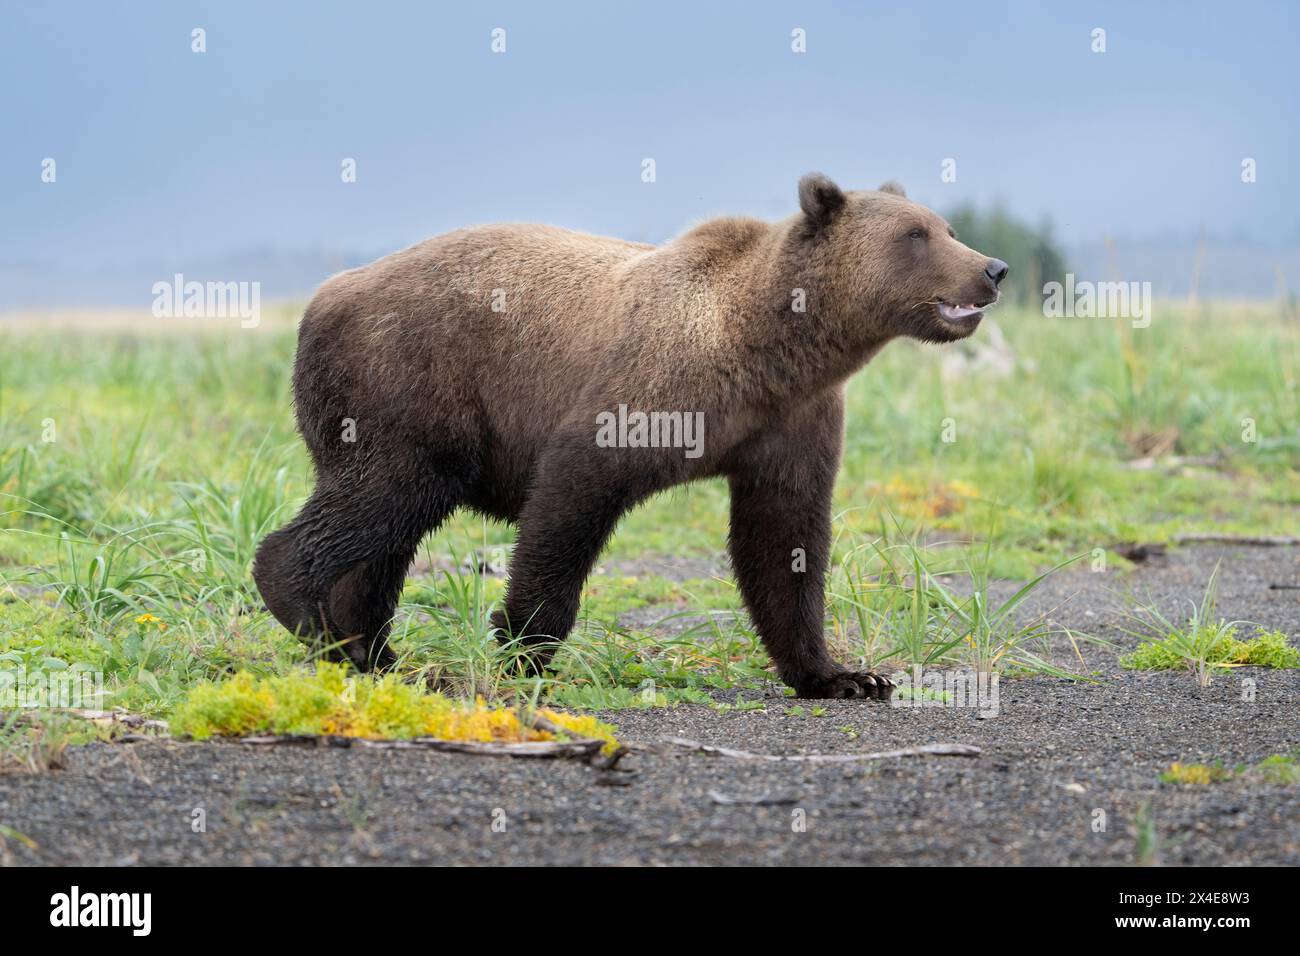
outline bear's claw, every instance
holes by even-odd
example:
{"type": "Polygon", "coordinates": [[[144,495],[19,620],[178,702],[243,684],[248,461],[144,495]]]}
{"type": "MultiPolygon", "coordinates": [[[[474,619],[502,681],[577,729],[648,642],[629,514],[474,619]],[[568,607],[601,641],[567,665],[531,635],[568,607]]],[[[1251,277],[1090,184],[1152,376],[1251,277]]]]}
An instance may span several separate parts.
{"type": "Polygon", "coordinates": [[[808,699],[868,699],[888,701],[897,686],[890,678],[876,672],[843,670],[825,677],[804,682],[796,687],[798,697],[808,699]]]}

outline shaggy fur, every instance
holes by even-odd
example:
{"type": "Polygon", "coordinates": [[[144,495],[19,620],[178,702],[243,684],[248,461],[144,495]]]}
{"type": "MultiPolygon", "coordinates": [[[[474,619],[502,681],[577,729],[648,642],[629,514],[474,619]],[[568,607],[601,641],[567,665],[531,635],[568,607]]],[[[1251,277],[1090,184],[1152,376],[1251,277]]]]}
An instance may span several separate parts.
{"type": "Polygon", "coordinates": [[[533,664],[540,667],[574,624],[584,581],[622,513],[660,490],[695,479],[725,475],[731,490],[730,554],[745,603],[781,678],[804,697],[887,696],[893,687],[881,676],[847,670],[830,657],[823,636],[823,590],[829,552],[831,495],[842,447],[843,383],[890,339],[902,335],[939,343],[970,335],[980,318],[947,322],[935,303],[984,305],[994,300],[1005,266],[960,244],[940,216],[906,199],[894,183],[878,191],[844,192],[823,175],[809,174],[799,184],[800,213],[776,223],[734,217],[708,221],[659,248],[536,225],[500,225],[454,231],[328,280],[314,297],[301,322],[293,382],[298,422],[316,467],[316,490],[297,518],[262,542],[253,572],[268,608],[285,627],[326,643],[362,668],[390,664],[387,629],[418,542],[461,505],[519,525],[507,596],[493,623],[502,633],[533,645],[533,664]],[[680,448],[598,447],[597,416],[622,404],[635,411],[703,412],[703,453],[689,458],[680,448]]]}

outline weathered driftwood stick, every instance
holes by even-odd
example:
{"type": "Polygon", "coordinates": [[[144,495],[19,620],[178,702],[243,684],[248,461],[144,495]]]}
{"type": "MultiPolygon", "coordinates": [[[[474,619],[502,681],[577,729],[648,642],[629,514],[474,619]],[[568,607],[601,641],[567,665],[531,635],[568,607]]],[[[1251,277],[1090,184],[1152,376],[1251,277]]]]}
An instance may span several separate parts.
{"type": "Polygon", "coordinates": [[[1158,467],[1168,470],[1176,470],[1183,467],[1215,467],[1227,463],[1226,455],[1218,454],[1204,456],[1162,456],[1156,457],[1150,456],[1134,459],[1124,462],[1122,466],[1131,470],[1152,470],[1158,467]]]}
{"type": "Polygon", "coordinates": [[[712,756],[719,756],[739,759],[775,762],[846,763],[916,756],[952,756],[975,757],[983,751],[978,746],[962,744],[932,744],[890,751],[860,754],[823,754],[789,755],[762,754],[705,744],[685,738],[669,737],[662,741],[680,748],[692,750],[712,756]]]}
{"type": "Polygon", "coordinates": [[[500,756],[538,758],[582,758],[598,766],[610,768],[628,751],[623,747],[607,757],[600,754],[606,743],[601,739],[579,737],[570,730],[534,713],[529,720],[531,727],[564,738],[551,741],[461,741],[427,737],[392,740],[347,737],[338,735],[257,735],[232,738],[238,742],[249,745],[306,745],[322,747],[351,747],[392,750],[417,749],[485,756],[500,756]]]}
{"type": "Polygon", "coordinates": [[[706,793],[714,803],[724,806],[765,806],[788,805],[798,802],[799,798],[796,794],[762,794],[755,796],[735,796],[729,795],[715,789],[711,789],[706,793]]]}
{"type": "MultiPolygon", "coordinates": [[[[254,745],[307,745],[323,747],[356,747],[376,749],[419,749],[479,755],[544,758],[585,758],[595,766],[610,769],[629,751],[623,746],[610,755],[601,754],[605,740],[579,737],[569,730],[539,715],[533,715],[531,726],[566,739],[551,741],[458,741],[433,738],[416,738],[401,740],[380,740],[332,735],[280,735],[268,734],[229,738],[240,743],[254,745]]],[[[64,708],[58,712],[100,724],[118,725],[134,730],[154,730],[167,732],[168,722],[126,712],[64,708]]],[[[149,739],[139,734],[128,734],[119,739],[125,742],[136,742],[149,739]]],[[[18,713],[18,721],[23,722],[33,718],[25,713],[18,713]]]]}
{"type": "Polygon", "coordinates": [[[1252,546],[1300,546],[1300,537],[1261,535],[1263,536],[1239,535],[1213,532],[1175,535],[1172,539],[1176,544],[1206,544],[1213,543],[1236,544],[1252,546]]]}
{"type": "Polygon", "coordinates": [[[137,730],[145,729],[167,731],[169,726],[166,721],[148,718],[143,715],[120,711],[93,710],[72,708],[55,708],[35,713],[20,712],[16,715],[11,712],[0,713],[0,725],[16,716],[18,724],[38,720],[40,714],[57,713],[89,721],[101,725],[115,725],[137,730]]]}
{"type": "MultiPolygon", "coordinates": [[[[598,747],[589,754],[588,760],[591,765],[600,769],[612,770],[629,751],[628,747],[620,745],[611,753],[607,755],[602,753],[604,741],[576,737],[573,731],[555,723],[538,713],[532,713],[531,724],[533,728],[550,733],[564,740],[565,738],[586,744],[597,743],[598,747]]],[[[520,714],[521,721],[527,720],[524,714],[520,714]]]]}
{"type": "Polygon", "coordinates": [[[581,739],[566,741],[493,741],[489,742],[448,740],[427,737],[398,740],[384,740],[327,735],[259,735],[231,738],[235,742],[256,746],[279,745],[303,745],[323,747],[360,748],[393,750],[406,749],[418,749],[488,756],[551,758],[577,758],[597,756],[605,741],[581,739]]]}

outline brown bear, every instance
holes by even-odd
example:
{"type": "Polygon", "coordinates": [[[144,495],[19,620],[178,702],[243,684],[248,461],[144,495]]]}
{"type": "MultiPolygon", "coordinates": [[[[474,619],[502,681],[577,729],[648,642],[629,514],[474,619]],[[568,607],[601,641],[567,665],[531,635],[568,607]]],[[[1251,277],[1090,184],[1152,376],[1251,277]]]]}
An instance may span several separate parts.
{"type": "Polygon", "coordinates": [[[877,191],[843,191],[825,176],[811,173],[799,182],[800,212],[775,224],[745,217],[710,220],[659,247],[537,225],[494,225],[450,232],[326,281],[301,320],[293,381],[298,423],[316,467],[316,489],[298,516],[259,547],[253,575],[269,609],[286,628],[314,638],[363,669],[392,664],[387,634],[406,573],[421,539],[461,505],[519,526],[504,605],[491,619],[499,638],[521,642],[532,667],[541,668],[575,622],[584,582],[621,515],[656,492],[696,479],[724,476],[731,490],[729,553],[746,607],[780,677],[802,697],[888,697],[894,687],[886,677],[838,665],[824,643],[824,585],[831,534],[831,501],[843,438],[844,382],[895,336],[945,343],[973,333],[1008,267],[959,243],[947,223],[890,182],[877,191]]]}

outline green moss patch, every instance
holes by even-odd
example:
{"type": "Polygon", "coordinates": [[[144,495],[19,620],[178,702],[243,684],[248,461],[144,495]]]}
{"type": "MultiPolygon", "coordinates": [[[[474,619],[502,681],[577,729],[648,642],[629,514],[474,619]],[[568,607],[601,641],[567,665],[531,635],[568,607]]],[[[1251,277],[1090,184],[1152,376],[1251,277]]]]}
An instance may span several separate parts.
{"type": "MultiPolygon", "coordinates": [[[[1236,627],[1224,627],[1206,646],[1205,654],[1208,665],[1217,667],[1258,666],[1283,669],[1300,668],[1300,650],[1290,645],[1283,632],[1260,629],[1255,637],[1245,640],[1238,640],[1236,627]]],[[[1127,669],[1146,670],[1178,670],[1187,667],[1187,658],[1181,650],[1177,634],[1159,640],[1143,641],[1135,651],[1120,657],[1119,664],[1127,669]]]]}
{"type": "MultiPolygon", "coordinates": [[[[287,675],[259,678],[245,671],[221,682],[205,682],[195,686],[170,717],[172,734],[199,739],[248,736],[266,733],[282,735],[333,735],[374,739],[406,739],[418,737],[480,742],[552,741],[555,735],[525,723],[516,710],[489,706],[481,697],[472,702],[455,701],[402,682],[392,676],[377,679],[351,674],[343,665],[320,662],[313,673],[298,670],[287,675]]],[[[589,716],[576,716],[542,708],[537,714],[576,736],[606,740],[608,752],[617,747],[614,728],[589,716]]]]}

